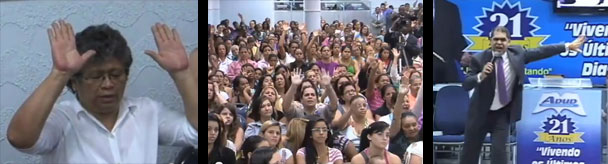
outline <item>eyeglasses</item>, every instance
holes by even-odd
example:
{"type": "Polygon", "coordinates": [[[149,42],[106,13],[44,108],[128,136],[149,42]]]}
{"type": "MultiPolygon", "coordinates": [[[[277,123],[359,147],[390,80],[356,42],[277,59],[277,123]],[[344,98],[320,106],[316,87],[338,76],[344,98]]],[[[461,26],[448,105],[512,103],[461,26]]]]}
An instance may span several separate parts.
{"type": "Polygon", "coordinates": [[[113,83],[125,82],[126,78],[126,71],[124,70],[112,70],[114,71],[105,72],[105,73],[100,71],[82,75],[82,79],[85,83],[89,84],[98,85],[102,83],[106,78],[105,77],[113,83]]]}
{"type": "Polygon", "coordinates": [[[328,132],[330,130],[327,128],[313,128],[312,131],[315,132],[323,134],[324,133],[328,132]]]}

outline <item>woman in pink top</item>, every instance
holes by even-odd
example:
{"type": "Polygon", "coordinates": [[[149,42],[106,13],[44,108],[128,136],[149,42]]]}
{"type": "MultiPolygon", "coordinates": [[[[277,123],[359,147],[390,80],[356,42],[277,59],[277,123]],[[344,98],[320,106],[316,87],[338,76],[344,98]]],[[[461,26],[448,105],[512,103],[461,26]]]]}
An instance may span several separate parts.
{"type": "Polygon", "coordinates": [[[378,88],[388,84],[391,84],[389,75],[387,74],[379,74],[378,76],[378,72],[382,72],[382,68],[378,66],[380,65],[378,60],[371,60],[370,63],[370,74],[369,79],[375,79],[369,81],[366,93],[366,97],[368,98],[368,102],[370,106],[370,110],[374,111],[381,107],[384,102],[380,93],[380,91],[378,88]]]}
{"type": "Polygon", "coordinates": [[[241,73],[241,67],[247,63],[248,63],[252,64],[256,69],[257,67],[257,63],[254,61],[249,59],[251,58],[250,51],[246,46],[244,46],[239,48],[239,60],[230,64],[227,75],[232,80],[241,73]]]}
{"type": "Polygon", "coordinates": [[[331,137],[331,133],[328,125],[326,121],[321,118],[316,116],[312,116],[309,120],[306,127],[304,138],[302,145],[303,147],[298,150],[296,154],[296,158],[297,164],[311,164],[315,163],[334,164],[343,164],[343,157],[341,152],[337,149],[326,146],[332,141],[331,137]]]}

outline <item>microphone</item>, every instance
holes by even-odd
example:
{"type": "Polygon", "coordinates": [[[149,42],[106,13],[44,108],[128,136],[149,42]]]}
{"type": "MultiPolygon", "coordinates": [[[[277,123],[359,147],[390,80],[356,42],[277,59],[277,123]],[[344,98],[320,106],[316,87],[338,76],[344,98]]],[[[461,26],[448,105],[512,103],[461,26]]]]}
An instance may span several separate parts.
{"type": "Polygon", "coordinates": [[[445,63],[445,60],[439,55],[435,52],[433,52],[434,57],[438,58],[438,59],[444,63],[445,63]]]}
{"type": "MultiPolygon", "coordinates": [[[[496,59],[501,57],[501,55],[495,54],[493,53],[492,57],[491,62],[493,65],[495,63],[496,59]]],[[[494,68],[492,72],[494,72],[495,69],[494,68]]]]}
{"type": "Polygon", "coordinates": [[[493,64],[496,60],[496,59],[501,57],[501,55],[495,54],[493,54],[491,61],[493,64]]]}

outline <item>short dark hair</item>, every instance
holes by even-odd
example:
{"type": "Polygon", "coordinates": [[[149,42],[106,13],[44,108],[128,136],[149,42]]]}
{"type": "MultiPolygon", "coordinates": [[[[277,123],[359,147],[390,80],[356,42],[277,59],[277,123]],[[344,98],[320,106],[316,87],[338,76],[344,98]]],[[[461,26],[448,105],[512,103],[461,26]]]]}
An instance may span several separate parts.
{"type": "MultiPolygon", "coordinates": [[[[93,25],[88,27],[75,35],[75,39],[77,51],[82,54],[89,50],[93,50],[97,53],[87,62],[92,63],[101,63],[108,60],[113,58],[118,60],[125,68],[125,72],[128,77],[130,65],[132,64],[132,60],[131,51],[126,41],[119,31],[112,28],[106,24],[102,24],[100,25],[93,25]]],[[[68,81],[66,85],[71,92],[75,94],[71,81],[68,81]]],[[[77,72],[73,77],[81,76],[82,72],[77,72]]]]}
{"type": "Polygon", "coordinates": [[[242,71],[245,67],[250,67],[254,68],[255,71],[255,67],[250,63],[248,63],[244,64],[241,68],[242,71]]]}
{"type": "Polygon", "coordinates": [[[489,35],[491,41],[491,38],[493,38],[495,32],[501,32],[506,34],[508,40],[511,40],[511,37],[510,32],[506,27],[502,26],[498,26],[496,27],[491,31],[489,35]]]}
{"type": "Polygon", "coordinates": [[[268,59],[269,61],[271,57],[272,58],[277,58],[278,60],[278,56],[275,54],[270,54],[268,58],[270,58],[268,59]]]}

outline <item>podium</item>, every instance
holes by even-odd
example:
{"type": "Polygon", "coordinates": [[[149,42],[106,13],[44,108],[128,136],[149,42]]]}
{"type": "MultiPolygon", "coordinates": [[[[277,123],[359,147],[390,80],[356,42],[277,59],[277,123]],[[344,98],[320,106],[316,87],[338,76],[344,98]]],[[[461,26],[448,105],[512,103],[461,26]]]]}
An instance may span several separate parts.
{"type": "Polygon", "coordinates": [[[602,135],[604,130],[602,127],[602,109],[603,89],[599,88],[592,88],[590,79],[562,79],[530,78],[530,84],[524,85],[521,120],[517,122],[516,126],[517,132],[517,163],[522,164],[542,164],[563,163],[567,162],[576,163],[602,163],[602,135]]]}

